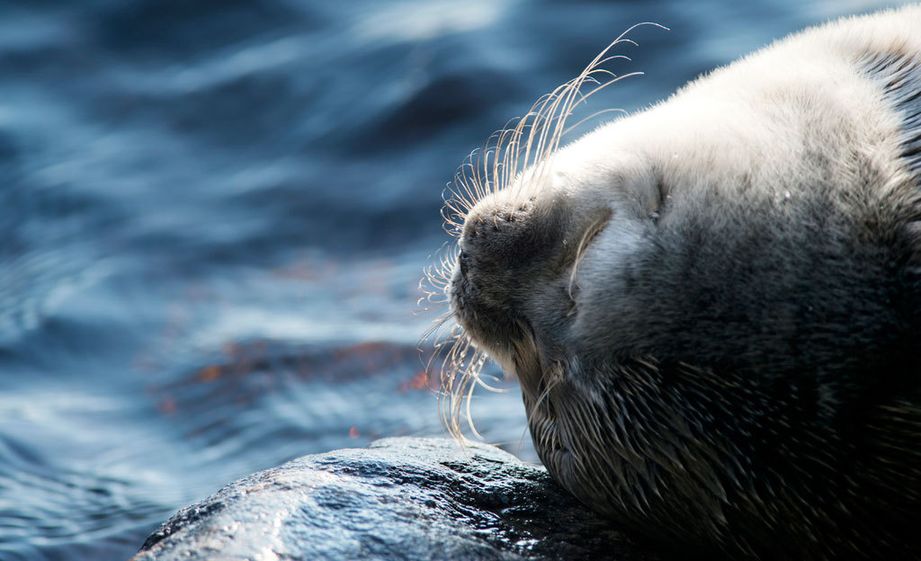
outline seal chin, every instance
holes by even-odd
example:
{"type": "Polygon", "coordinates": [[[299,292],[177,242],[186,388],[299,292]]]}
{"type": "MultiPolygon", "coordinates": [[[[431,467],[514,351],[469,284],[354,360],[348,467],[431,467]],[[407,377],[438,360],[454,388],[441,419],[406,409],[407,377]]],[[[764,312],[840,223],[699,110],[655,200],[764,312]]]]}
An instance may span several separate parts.
{"type": "Polygon", "coordinates": [[[510,310],[490,306],[488,295],[484,296],[475,280],[470,278],[468,267],[469,256],[461,252],[450,282],[446,290],[450,297],[450,304],[453,315],[473,346],[491,356],[507,374],[516,375],[519,362],[515,358],[515,342],[521,340],[529,328],[526,321],[510,310]]]}

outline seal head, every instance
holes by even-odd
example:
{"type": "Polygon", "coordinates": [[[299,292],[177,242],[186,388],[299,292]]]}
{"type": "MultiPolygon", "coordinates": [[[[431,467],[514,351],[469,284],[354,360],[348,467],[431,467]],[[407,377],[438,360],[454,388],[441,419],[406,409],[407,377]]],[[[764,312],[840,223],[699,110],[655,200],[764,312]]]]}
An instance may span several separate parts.
{"type": "Polygon", "coordinates": [[[464,216],[457,259],[447,290],[455,318],[474,344],[520,380],[531,433],[539,456],[553,476],[586,504],[665,543],[748,557],[830,559],[856,554],[865,558],[919,555],[911,522],[921,516],[921,365],[915,345],[921,324],[921,161],[921,8],[910,8],[808,30],[688,85],[663,104],[599,128],[513,177],[506,188],[483,194],[464,216]]]}

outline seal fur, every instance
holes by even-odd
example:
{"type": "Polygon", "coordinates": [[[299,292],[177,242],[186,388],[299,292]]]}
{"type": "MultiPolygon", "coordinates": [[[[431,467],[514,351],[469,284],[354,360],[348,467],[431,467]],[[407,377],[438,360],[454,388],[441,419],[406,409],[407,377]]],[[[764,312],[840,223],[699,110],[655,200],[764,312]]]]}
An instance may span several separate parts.
{"type": "Polygon", "coordinates": [[[603,126],[562,149],[557,131],[576,95],[570,87],[544,101],[530,130],[499,134],[499,148],[465,187],[466,193],[448,214],[459,230],[458,251],[443,289],[463,333],[450,358],[470,382],[485,353],[520,380],[530,429],[539,456],[555,479],[587,505],[665,544],[728,556],[769,559],[920,558],[916,522],[921,516],[921,365],[916,344],[921,318],[921,7],[912,7],[831,23],[790,37],[689,84],[660,105],[603,126]],[[506,155],[527,146],[523,161],[506,155]]]}

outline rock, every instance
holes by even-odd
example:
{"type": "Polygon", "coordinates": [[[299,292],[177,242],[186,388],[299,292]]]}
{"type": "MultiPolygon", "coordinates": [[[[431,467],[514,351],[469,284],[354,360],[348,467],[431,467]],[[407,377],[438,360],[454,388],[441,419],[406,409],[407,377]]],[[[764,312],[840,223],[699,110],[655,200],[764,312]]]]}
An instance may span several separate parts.
{"type": "Polygon", "coordinates": [[[612,528],[613,524],[592,514],[553,482],[542,467],[527,464],[494,447],[475,443],[464,448],[447,439],[392,438],[375,442],[367,449],[349,449],[303,457],[234,482],[200,503],[181,510],[149,538],[132,561],[213,560],[415,560],[430,559],[497,560],[590,559],[653,560],[659,557],[612,528]]]}

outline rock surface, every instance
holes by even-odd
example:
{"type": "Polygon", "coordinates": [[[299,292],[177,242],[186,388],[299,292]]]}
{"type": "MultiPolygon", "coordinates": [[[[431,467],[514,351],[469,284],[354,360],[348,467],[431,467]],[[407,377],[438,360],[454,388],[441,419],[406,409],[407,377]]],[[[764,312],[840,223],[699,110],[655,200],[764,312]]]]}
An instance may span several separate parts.
{"type": "Polygon", "coordinates": [[[591,559],[652,560],[660,558],[612,528],[612,523],[594,516],[550,480],[544,468],[524,463],[495,447],[477,444],[463,448],[448,439],[395,438],[375,442],[367,449],[347,449],[298,459],[236,481],[203,501],[180,511],[149,537],[133,561],[212,560],[415,560],[420,559],[495,560],[591,559]]]}

